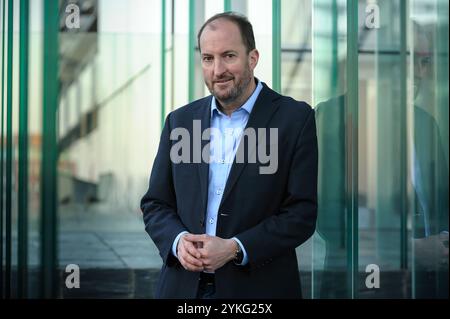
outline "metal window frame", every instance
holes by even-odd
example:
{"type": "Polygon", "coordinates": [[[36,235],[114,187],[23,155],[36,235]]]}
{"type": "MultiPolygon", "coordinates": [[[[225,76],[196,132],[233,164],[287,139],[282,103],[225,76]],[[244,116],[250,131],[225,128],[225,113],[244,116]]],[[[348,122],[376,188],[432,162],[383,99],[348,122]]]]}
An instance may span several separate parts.
{"type": "Polygon", "coordinates": [[[19,57],[19,72],[20,76],[19,81],[19,129],[18,162],[18,283],[18,298],[27,298],[28,276],[28,71],[29,35],[29,0],[20,0],[20,22],[19,57]]]}
{"type": "Polygon", "coordinates": [[[165,119],[165,113],[166,105],[165,101],[166,89],[166,44],[165,46],[166,40],[166,0],[161,0],[161,13],[162,17],[161,28],[161,66],[161,131],[163,127],[165,119]]]}
{"type": "Polygon", "coordinates": [[[272,89],[280,93],[281,93],[281,0],[272,0],[272,89]]]}
{"type": "Polygon", "coordinates": [[[231,0],[224,0],[224,12],[232,11],[232,5],[231,0]]]}
{"type": "Polygon", "coordinates": [[[348,289],[351,293],[351,298],[354,299],[358,297],[358,215],[358,124],[358,109],[359,103],[358,76],[359,72],[358,61],[358,0],[347,0],[347,54],[346,58],[347,100],[345,104],[345,119],[351,123],[346,122],[346,128],[345,132],[346,138],[346,185],[345,189],[346,193],[346,202],[347,211],[346,216],[348,228],[347,233],[347,255],[348,289]]]}
{"type": "Polygon", "coordinates": [[[11,298],[11,279],[12,271],[11,267],[12,263],[12,150],[12,135],[13,85],[13,27],[14,7],[13,0],[9,0],[8,2],[7,41],[7,69],[6,108],[6,163],[5,170],[6,174],[5,183],[6,190],[5,195],[5,258],[5,298],[11,298]]]}
{"type": "Polygon", "coordinates": [[[189,0],[189,16],[188,39],[188,102],[192,102],[195,97],[195,90],[196,86],[195,79],[195,46],[196,48],[195,39],[195,21],[196,17],[195,6],[195,0],[189,0]]]}
{"type": "Polygon", "coordinates": [[[47,298],[56,298],[58,281],[57,252],[57,169],[56,171],[57,162],[56,112],[57,111],[59,86],[58,83],[58,69],[59,51],[58,47],[59,15],[58,2],[54,1],[43,1],[44,26],[43,31],[43,94],[42,117],[43,122],[42,131],[42,152],[41,175],[41,248],[42,252],[41,257],[41,267],[42,297],[47,298]]]}
{"type": "Polygon", "coordinates": [[[4,202],[3,198],[4,186],[4,157],[3,153],[4,147],[4,95],[5,72],[4,69],[5,65],[4,61],[5,57],[5,36],[6,0],[2,0],[2,37],[1,60],[2,67],[1,80],[1,93],[0,91],[1,99],[1,129],[0,133],[1,137],[0,144],[0,194],[2,194],[0,197],[0,298],[4,298],[4,279],[5,281],[4,274],[3,260],[4,252],[3,232],[4,228],[4,202]]]}

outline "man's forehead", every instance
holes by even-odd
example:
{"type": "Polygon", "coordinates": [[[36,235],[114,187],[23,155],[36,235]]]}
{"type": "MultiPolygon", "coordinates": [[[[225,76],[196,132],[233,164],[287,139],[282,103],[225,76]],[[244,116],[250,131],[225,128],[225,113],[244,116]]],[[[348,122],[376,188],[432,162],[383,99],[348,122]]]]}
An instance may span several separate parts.
{"type": "Polygon", "coordinates": [[[231,39],[235,38],[239,40],[241,39],[241,36],[239,28],[236,24],[230,21],[223,19],[219,19],[213,21],[207,25],[206,25],[204,30],[203,31],[200,39],[202,39],[209,35],[214,34],[221,35],[231,39]]]}
{"type": "Polygon", "coordinates": [[[220,19],[213,21],[206,26],[205,27],[200,38],[201,47],[206,49],[206,45],[210,44],[214,46],[210,49],[219,49],[218,46],[221,46],[220,51],[237,50],[236,45],[244,45],[239,28],[236,24],[228,20],[224,19],[220,19]]]}
{"type": "Polygon", "coordinates": [[[233,28],[239,31],[236,23],[229,20],[230,19],[223,18],[219,18],[217,19],[212,21],[205,26],[205,30],[209,29],[210,30],[214,31],[220,28],[224,27],[229,28],[233,28]]]}

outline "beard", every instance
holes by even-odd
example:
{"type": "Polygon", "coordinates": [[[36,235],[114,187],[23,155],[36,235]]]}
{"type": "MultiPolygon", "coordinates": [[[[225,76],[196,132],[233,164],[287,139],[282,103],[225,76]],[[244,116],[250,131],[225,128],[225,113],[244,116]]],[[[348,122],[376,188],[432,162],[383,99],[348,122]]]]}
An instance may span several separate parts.
{"type": "Polygon", "coordinates": [[[435,95],[436,86],[434,81],[430,79],[426,78],[414,78],[414,104],[421,107],[431,113],[434,107],[435,95]]]}
{"type": "MultiPolygon", "coordinates": [[[[245,91],[248,87],[252,79],[252,75],[249,66],[247,65],[242,76],[237,83],[236,83],[230,88],[223,92],[214,89],[214,80],[206,84],[211,94],[219,101],[224,104],[229,104],[234,102],[238,100],[243,95],[245,91]]],[[[230,79],[231,78],[233,82],[235,78],[231,75],[224,75],[216,80],[230,79]]]]}

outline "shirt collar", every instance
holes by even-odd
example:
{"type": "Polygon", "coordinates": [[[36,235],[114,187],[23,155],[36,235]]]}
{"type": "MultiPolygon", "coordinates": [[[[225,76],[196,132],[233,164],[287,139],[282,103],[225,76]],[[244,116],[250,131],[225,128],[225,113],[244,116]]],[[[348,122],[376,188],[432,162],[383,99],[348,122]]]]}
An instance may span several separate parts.
{"type": "MultiPolygon", "coordinates": [[[[253,108],[257,98],[263,87],[261,83],[258,79],[254,78],[257,82],[256,88],[255,89],[252,94],[242,106],[235,110],[236,111],[242,109],[243,109],[249,114],[250,114],[253,108]]],[[[224,114],[218,109],[216,101],[216,99],[213,95],[211,103],[211,118],[213,115],[215,110],[219,113],[220,113],[224,114]]]]}

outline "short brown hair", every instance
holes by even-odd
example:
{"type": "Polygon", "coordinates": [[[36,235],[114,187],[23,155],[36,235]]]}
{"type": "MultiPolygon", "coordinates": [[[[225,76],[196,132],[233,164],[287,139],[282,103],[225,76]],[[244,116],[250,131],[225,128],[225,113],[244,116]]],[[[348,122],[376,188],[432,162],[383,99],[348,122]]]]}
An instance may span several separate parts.
{"type": "Polygon", "coordinates": [[[246,48],[248,53],[254,49],[255,49],[255,41],[254,37],[253,28],[251,24],[248,20],[246,16],[235,12],[226,12],[217,14],[208,19],[202,26],[199,31],[197,37],[198,47],[201,52],[200,45],[200,37],[203,31],[207,25],[216,20],[221,19],[225,19],[236,24],[239,28],[243,42],[246,48]]]}

